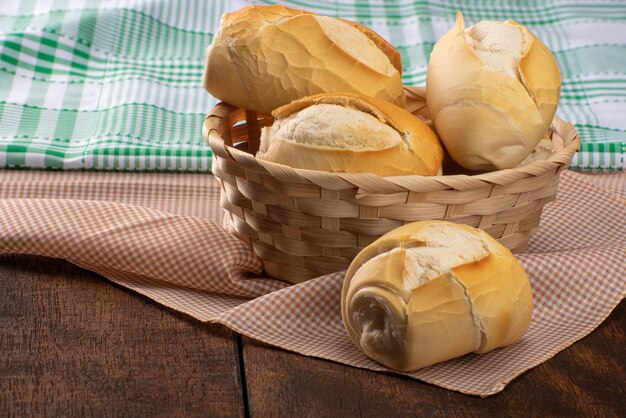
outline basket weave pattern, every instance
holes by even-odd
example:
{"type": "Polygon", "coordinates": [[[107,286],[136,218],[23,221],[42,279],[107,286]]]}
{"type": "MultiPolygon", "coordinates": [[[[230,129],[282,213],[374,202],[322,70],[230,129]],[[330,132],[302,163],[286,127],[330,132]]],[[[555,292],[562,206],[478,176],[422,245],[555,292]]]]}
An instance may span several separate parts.
{"type": "MultiPolygon", "coordinates": [[[[364,247],[388,231],[408,222],[430,219],[443,219],[484,229],[512,251],[521,251],[525,248],[530,232],[538,226],[543,205],[555,198],[560,171],[566,168],[579,146],[579,137],[572,125],[558,119],[553,122],[551,136],[557,152],[547,160],[537,161],[525,166],[476,175],[416,176],[382,177],[367,173],[332,173],[294,168],[256,159],[254,155],[258,149],[261,128],[274,122],[271,117],[220,103],[208,115],[203,128],[204,137],[214,151],[213,172],[221,184],[221,202],[229,229],[247,243],[262,260],[267,273],[271,276],[295,283],[347,268],[354,256],[364,247]]],[[[406,87],[407,109],[417,115],[427,116],[423,88],[406,87]]]]}

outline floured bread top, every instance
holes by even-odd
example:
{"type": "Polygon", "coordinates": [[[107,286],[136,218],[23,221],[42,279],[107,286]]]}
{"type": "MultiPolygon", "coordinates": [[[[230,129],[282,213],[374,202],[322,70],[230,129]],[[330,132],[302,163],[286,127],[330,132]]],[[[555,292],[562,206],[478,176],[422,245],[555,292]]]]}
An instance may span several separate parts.
{"type": "MultiPolygon", "coordinates": [[[[284,118],[276,120],[271,129],[271,135],[276,139],[292,143],[339,149],[354,150],[377,150],[393,146],[402,141],[400,133],[371,114],[350,107],[332,104],[317,104],[305,108],[284,118]]],[[[268,134],[264,129],[263,135],[268,134]]]]}
{"type": "Polygon", "coordinates": [[[486,257],[489,253],[489,246],[480,236],[461,229],[438,224],[433,224],[427,226],[414,235],[412,239],[423,242],[424,246],[412,247],[406,250],[404,277],[404,287],[408,290],[415,289],[425,282],[441,275],[450,273],[451,268],[486,257]]]}
{"type": "Polygon", "coordinates": [[[325,16],[316,16],[317,21],[328,38],[356,60],[361,62],[379,73],[387,75],[391,75],[395,70],[387,55],[378,47],[362,32],[356,28],[338,19],[325,16]]]}
{"type": "Polygon", "coordinates": [[[478,235],[459,228],[452,228],[448,225],[442,224],[433,224],[425,227],[411,237],[413,244],[406,247],[397,247],[373,257],[364,264],[375,263],[377,258],[386,256],[398,251],[405,251],[403,281],[405,290],[411,291],[419,287],[426,282],[442,275],[450,274],[452,268],[484,258],[490,254],[489,244],[478,235]]]}
{"type": "Polygon", "coordinates": [[[519,70],[519,61],[526,53],[532,42],[531,36],[523,27],[506,22],[490,21],[482,21],[464,30],[464,36],[468,45],[473,48],[475,55],[488,67],[496,71],[504,73],[511,77],[521,81],[519,70]]]}

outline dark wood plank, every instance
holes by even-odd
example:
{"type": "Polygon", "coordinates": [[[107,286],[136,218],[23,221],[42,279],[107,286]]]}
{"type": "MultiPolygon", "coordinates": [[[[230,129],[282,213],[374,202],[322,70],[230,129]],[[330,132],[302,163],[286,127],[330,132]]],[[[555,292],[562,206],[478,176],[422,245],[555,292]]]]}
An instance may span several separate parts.
{"type": "Polygon", "coordinates": [[[96,275],[62,261],[34,257],[0,255],[0,416],[186,416],[244,416],[244,406],[238,357],[237,336],[225,327],[205,324],[160,306],[141,296],[115,285],[96,275]]]}
{"type": "Polygon", "coordinates": [[[622,302],[605,322],[587,337],[576,343],[547,362],[527,372],[512,382],[499,394],[485,399],[464,395],[395,375],[357,369],[330,362],[290,353],[264,345],[243,337],[243,361],[246,377],[249,409],[251,416],[399,416],[526,416],[530,417],[563,416],[623,416],[626,396],[625,390],[626,374],[624,360],[626,356],[626,302],[622,302]]]}
{"type": "Polygon", "coordinates": [[[21,256],[0,256],[0,416],[241,416],[248,407],[252,416],[381,416],[432,415],[455,416],[479,415],[576,416],[619,416],[624,398],[626,343],[626,303],[622,303],[596,331],[554,358],[512,382],[503,393],[487,399],[470,397],[390,374],[374,373],[278,350],[244,338],[243,352],[248,405],[244,407],[235,334],[222,327],[204,324],[167,309],[92,274],[61,261],[21,256]]]}

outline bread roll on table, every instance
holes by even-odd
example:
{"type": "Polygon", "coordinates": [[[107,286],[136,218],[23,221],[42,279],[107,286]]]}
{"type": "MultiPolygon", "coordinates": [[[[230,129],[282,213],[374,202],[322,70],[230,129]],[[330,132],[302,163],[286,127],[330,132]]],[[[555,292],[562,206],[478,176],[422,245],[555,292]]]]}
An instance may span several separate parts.
{"type": "Polygon", "coordinates": [[[248,6],[234,12],[223,14],[219,28],[207,50],[207,58],[204,79],[205,89],[215,97],[233,105],[268,114],[273,110],[294,100],[318,93],[340,91],[352,92],[374,97],[402,106],[405,100],[401,77],[400,55],[391,45],[373,31],[356,23],[277,5],[269,6],[248,6]]]}
{"type": "Polygon", "coordinates": [[[524,270],[510,252],[487,233],[469,226],[442,221],[422,221],[405,225],[388,233],[361,251],[351,264],[346,274],[342,291],[341,310],[345,327],[351,339],[369,357],[390,368],[401,371],[414,370],[472,352],[482,353],[510,344],[519,339],[529,326],[533,305],[530,285],[524,270]]]}
{"type": "Polygon", "coordinates": [[[443,158],[443,148],[435,134],[426,124],[403,109],[384,101],[348,93],[323,93],[298,100],[277,109],[273,113],[275,120],[273,125],[263,129],[257,158],[298,168],[336,172],[368,172],[384,176],[417,174],[426,176],[439,174],[443,158]]]}

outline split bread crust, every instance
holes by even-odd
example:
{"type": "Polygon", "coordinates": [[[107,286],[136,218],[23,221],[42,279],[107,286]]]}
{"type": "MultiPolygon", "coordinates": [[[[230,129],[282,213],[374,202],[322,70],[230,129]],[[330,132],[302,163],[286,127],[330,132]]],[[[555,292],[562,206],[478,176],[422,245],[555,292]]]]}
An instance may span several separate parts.
{"type": "Polygon", "coordinates": [[[432,176],[440,173],[444,153],[442,145],[433,131],[423,122],[403,109],[382,100],[349,93],[322,93],[295,101],[277,109],[272,113],[275,118],[273,125],[263,129],[257,158],[297,168],[335,172],[370,172],[381,176],[414,175],[432,176]]]}
{"type": "Polygon", "coordinates": [[[546,134],[554,118],[560,96],[561,78],[557,62],[548,48],[525,27],[513,21],[483,21],[465,29],[462,13],[458,13],[454,27],[436,43],[429,60],[426,83],[426,95],[429,111],[437,133],[451,157],[464,168],[476,171],[490,171],[514,167],[527,158],[546,134]]]}
{"type": "Polygon", "coordinates": [[[248,6],[222,16],[219,28],[207,50],[203,83],[206,90],[220,100],[242,108],[268,114],[273,110],[296,99],[323,92],[346,91],[374,97],[404,107],[405,99],[401,78],[401,64],[399,52],[385,40],[369,28],[347,20],[324,16],[279,5],[266,6],[248,6]]]}
{"type": "Polygon", "coordinates": [[[342,318],[348,334],[357,347],[374,360],[394,370],[411,371],[473,352],[484,353],[512,343],[519,339],[529,326],[533,308],[531,287],[523,268],[510,252],[484,231],[468,226],[442,221],[422,221],[405,225],[386,234],[360,252],[349,267],[344,280],[341,299],[342,318]]]}

